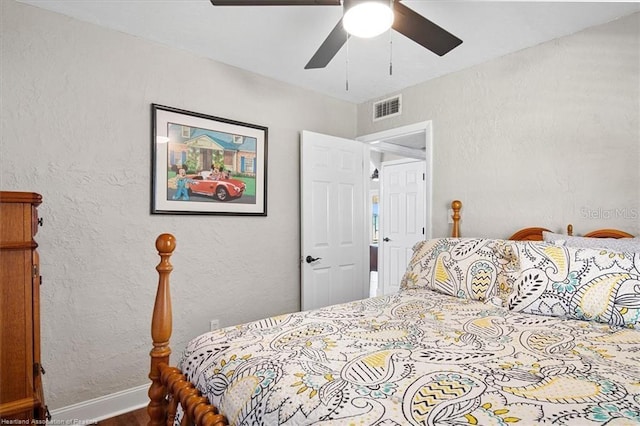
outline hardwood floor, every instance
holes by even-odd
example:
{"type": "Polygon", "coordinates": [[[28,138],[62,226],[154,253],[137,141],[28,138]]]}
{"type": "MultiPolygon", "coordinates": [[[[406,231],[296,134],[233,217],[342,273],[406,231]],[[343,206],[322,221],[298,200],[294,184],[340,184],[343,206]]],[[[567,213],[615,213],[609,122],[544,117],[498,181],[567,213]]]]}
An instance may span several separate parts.
{"type": "Polygon", "coordinates": [[[103,420],[97,423],[98,426],[146,426],[149,420],[146,410],[146,407],[111,418],[103,420]]]}

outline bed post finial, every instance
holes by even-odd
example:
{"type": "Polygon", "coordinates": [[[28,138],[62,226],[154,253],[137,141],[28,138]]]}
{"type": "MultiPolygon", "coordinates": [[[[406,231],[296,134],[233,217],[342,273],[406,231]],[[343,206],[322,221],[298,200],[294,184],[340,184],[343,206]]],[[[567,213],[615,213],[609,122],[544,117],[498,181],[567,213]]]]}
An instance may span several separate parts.
{"type": "Polygon", "coordinates": [[[158,284],[153,313],[151,328],[151,334],[153,342],[153,348],[150,353],[151,365],[149,376],[152,382],[148,392],[150,400],[147,409],[150,420],[148,426],[164,425],[166,417],[167,404],[166,397],[166,390],[160,380],[160,364],[168,364],[171,352],[169,345],[172,330],[172,314],[169,281],[169,276],[173,268],[170,262],[170,258],[176,246],[175,237],[170,234],[161,234],[156,240],[156,248],[160,257],[160,263],[156,266],[159,276],[158,284]]]}
{"type": "Polygon", "coordinates": [[[453,223],[452,232],[451,236],[455,238],[460,237],[460,231],[459,224],[461,216],[460,215],[460,211],[462,206],[462,202],[458,200],[455,200],[451,203],[451,207],[453,211],[452,220],[453,218],[453,223]]]}
{"type": "Polygon", "coordinates": [[[573,234],[573,228],[572,224],[568,224],[567,229],[567,234],[568,236],[572,236],[573,234]]]}

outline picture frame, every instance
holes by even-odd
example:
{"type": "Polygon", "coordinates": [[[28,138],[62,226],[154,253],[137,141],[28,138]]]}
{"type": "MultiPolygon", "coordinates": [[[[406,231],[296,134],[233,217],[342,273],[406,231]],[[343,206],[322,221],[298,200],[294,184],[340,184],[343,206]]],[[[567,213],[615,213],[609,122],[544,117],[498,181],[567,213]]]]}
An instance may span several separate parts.
{"type": "Polygon", "coordinates": [[[267,216],[267,161],[268,127],[261,126],[151,103],[152,114],[151,197],[151,214],[247,215],[252,216],[267,216]]]}

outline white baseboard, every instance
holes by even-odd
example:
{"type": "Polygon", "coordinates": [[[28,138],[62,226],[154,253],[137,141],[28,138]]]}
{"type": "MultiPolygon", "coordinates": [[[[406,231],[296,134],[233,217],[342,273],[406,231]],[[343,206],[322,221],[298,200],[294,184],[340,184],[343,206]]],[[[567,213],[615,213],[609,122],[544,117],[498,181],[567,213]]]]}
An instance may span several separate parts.
{"type": "Polygon", "coordinates": [[[147,393],[150,385],[146,384],[100,397],[57,409],[51,411],[52,421],[47,423],[49,425],[72,424],[76,425],[89,425],[101,420],[112,417],[141,408],[147,405],[149,401],[147,393]]]}

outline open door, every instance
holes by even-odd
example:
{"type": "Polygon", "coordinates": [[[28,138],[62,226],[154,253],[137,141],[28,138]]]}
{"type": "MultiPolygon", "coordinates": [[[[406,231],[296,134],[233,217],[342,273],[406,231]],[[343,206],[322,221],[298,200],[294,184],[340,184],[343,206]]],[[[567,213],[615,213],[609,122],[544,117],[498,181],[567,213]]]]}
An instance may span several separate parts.
{"type": "Polygon", "coordinates": [[[412,247],[418,242],[425,239],[425,162],[420,160],[397,160],[382,163],[381,180],[382,178],[381,192],[382,212],[381,217],[379,249],[382,260],[379,266],[379,273],[381,277],[383,293],[388,294],[397,292],[402,278],[413,253],[412,247]]]}
{"type": "Polygon", "coordinates": [[[364,184],[364,160],[367,147],[361,142],[311,132],[303,130],[301,141],[301,308],[305,310],[361,299],[368,296],[368,247],[366,231],[367,221],[365,215],[366,200],[364,184]]]}

